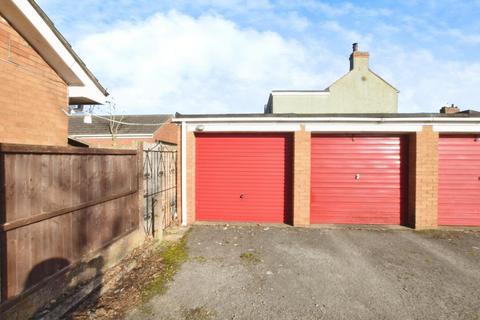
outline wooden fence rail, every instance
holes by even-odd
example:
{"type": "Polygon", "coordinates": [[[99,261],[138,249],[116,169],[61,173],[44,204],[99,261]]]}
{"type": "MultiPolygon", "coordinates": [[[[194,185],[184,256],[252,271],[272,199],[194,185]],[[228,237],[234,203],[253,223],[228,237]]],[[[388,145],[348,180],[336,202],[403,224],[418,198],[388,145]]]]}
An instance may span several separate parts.
{"type": "Polygon", "coordinates": [[[99,250],[121,237],[137,229],[139,224],[138,189],[139,184],[137,151],[133,150],[121,150],[33,146],[0,144],[0,225],[1,245],[0,252],[2,301],[8,300],[31,288],[57,274],[89,253],[99,250]]]}

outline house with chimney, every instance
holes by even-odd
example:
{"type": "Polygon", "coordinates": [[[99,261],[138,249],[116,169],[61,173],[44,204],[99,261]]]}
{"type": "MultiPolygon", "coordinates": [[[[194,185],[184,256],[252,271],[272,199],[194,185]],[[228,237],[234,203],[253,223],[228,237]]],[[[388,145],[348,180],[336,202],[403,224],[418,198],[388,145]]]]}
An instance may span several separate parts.
{"type": "Polygon", "coordinates": [[[271,92],[267,105],[265,107],[265,113],[298,113],[302,114],[325,113],[394,113],[398,112],[398,97],[399,91],[393,86],[369,68],[369,52],[358,51],[358,43],[353,43],[353,51],[350,56],[349,72],[347,73],[324,90],[275,90],[271,92]]]}

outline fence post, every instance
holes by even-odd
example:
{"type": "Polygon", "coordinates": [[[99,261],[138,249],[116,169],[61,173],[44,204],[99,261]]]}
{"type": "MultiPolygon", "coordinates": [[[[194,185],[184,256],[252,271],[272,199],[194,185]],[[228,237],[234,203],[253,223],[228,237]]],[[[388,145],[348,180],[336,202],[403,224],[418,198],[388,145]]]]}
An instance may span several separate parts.
{"type": "Polygon", "coordinates": [[[138,142],[137,147],[137,172],[138,192],[139,224],[139,231],[145,234],[145,228],[144,213],[145,209],[144,205],[144,178],[143,165],[144,167],[143,158],[143,142],[138,142]]]}

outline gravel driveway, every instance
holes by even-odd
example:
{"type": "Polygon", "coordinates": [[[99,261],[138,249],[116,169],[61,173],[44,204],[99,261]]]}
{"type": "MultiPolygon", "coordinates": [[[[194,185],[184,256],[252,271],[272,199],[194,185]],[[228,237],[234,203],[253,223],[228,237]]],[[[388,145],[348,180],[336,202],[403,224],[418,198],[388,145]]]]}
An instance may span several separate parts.
{"type": "Polygon", "coordinates": [[[377,228],[312,228],[308,229],[287,227],[198,225],[193,227],[188,236],[189,259],[181,268],[165,294],[157,296],[146,305],[130,314],[128,319],[436,319],[480,319],[480,231],[438,231],[418,232],[411,230],[393,230],[377,228]]]}

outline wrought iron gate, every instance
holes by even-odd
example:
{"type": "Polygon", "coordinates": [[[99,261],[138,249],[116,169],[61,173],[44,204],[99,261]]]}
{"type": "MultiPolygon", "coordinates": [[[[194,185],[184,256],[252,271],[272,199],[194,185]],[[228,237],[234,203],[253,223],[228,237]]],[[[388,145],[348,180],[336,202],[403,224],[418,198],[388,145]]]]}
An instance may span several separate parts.
{"type": "Polygon", "coordinates": [[[172,147],[159,143],[151,147],[144,148],[144,193],[145,205],[144,220],[145,232],[150,235],[155,236],[158,231],[168,227],[177,221],[176,181],[176,163],[177,151],[172,147]]]}

